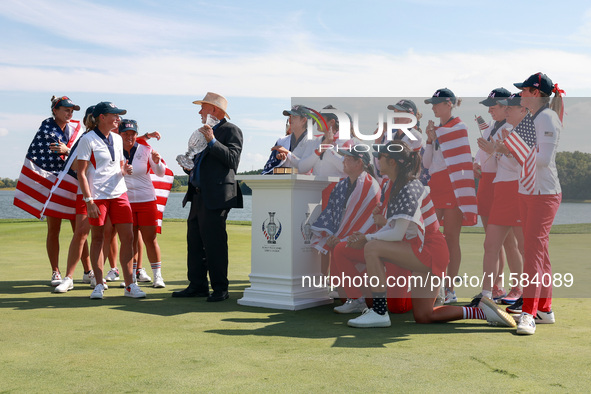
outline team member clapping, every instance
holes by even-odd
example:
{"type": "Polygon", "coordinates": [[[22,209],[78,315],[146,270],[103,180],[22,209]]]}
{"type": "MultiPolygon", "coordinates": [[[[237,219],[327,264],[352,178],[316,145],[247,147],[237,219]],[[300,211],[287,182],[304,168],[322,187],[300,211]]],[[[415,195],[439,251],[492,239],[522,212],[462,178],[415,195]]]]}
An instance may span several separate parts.
{"type": "Polygon", "coordinates": [[[133,218],[134,242],[134,255],[138,249],[138,231],[141,231],[142,239],[146,247],[147,254],[154,276],[153,286],[159,288],[165,287],[161,272],[161,260],[160,249],[156,237],[157,233],[158,215],[155,190],[149,172],[151,168],[157,176],[164,176],[166,168],[158,153],[146,144],[138,144],[137,139],[137,124],[136,120],[123,119],[119,126],[119,132],[123,140],[124,157],[134,170],[131,174],[124,177],[128,189],[127,193],[131,206],[133,218]]]}

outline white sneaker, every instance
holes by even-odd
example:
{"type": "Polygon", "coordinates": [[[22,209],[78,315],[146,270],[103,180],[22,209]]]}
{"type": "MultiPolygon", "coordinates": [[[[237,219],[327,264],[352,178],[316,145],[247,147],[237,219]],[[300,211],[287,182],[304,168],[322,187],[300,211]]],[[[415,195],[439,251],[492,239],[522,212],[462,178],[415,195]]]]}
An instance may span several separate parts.
{"type": "Polygon", "coordinates": [[[51,286],[55,287],[61,284],[62,280],[60,273],[61,272],[55,271],[53,271],[52,274],[51,282],[51,286]]]}
{"type": "MultiPolygon", "coordinates": [[[[90,283],[90,287],[93,288],[97,287],[96,286],[96,278],[93,276],[91,279],[90,283]]],[[[103,290],[108,290],[108,286],[105,279],[103,277],[103,290]]]]}
{"type": "Polygon", "coordinates": [[[145,298],[147,294],[143,292],[136,283],[132,283],[132,284],[125,288],[124,293],[125,296],[135,298],[145,298]]]}
{"type": "Polygon", "coordinates": [[[537,311],[537,313],[534,319],[535,323],[538,324],[554,324],[555,322],[555,317],[553,311],[547,312],[537,311]]]}
{"type": "Polygon", "coordinates": [[[138,269],[137,272],[136,277],[138,282],[150,282],[152,281],[151,277],[147,274],[144,268],[140,268],[142,269],[138,269]]]}
{"type": "Polygon", "coordinates": [[[113,268],[112,270],[111,268],[105,277],[106,281],[110,282],[111,281],[119,280],[120,279],[119,272],[117,268],[113,268]]]}
{"type": "Polygon", "coordinates": [[[91,269],[88,274],[84,273],[83,272],[82,282],[86,284],[90,284],[91,283],[91,279],[94,277],[94,273],[91,269]]]}
{"type": "MultiPolygon", "coordinates": [[[[123,279],[120,283],[119,287],[121,288],[125,288],[126,287],[125,282],[123,279]]],[[[135,275],[132,275],[132,277],[133,283],[137,283],[137,279],[135,275]]]]}
{"type": "Polygon", "coordinates": [[[98,284],[100,285],[95,286],[93,291],[90,296],[90,299],[103,299],[104,287],[105,286],[98,284]]]}
{"type": "Polygon", "coordinates": [[[498,308],[494,301],[487,297],[482,297],[479,306],[485,313],[488,324],[492,326],[515,327],[516,325],[515,321],[509,314],[502,310],[498,308]]]}
{"type": "Polygon", "coordinates": [[[388,313],[381,315],[377,313],[371,308],[366,308],[362,315],[354,319],[349,320],[347,324],[352,327],[362,328],[381,327],[391,327],[391,322],[388,313]]]}
{"type": "Polygon", "coordinates": [[[73,283],[73,279],[68,277],[65,277],[62,281],[60,285],[59,285],[54,289],[54,293],[65,293],[68,291],[73,289],[74,287],[73,283]]]}
{"type": "Polygon", "coordinates": [[[154,276],[154,280],[153,287],[156,288],[165,288],[165,284],[164,282],[161,274],[155,274],[154,276]]]}
{"type": "Polygon", "coordinates": [[[455,291],[453,291],[449,289],[446,288],[445,291],[445,297],[444,304],[455,303],[457,302],[457,297],[455,291]]]}
{"type": "Polygon", "coordinates": [[[357,299],[348,299],[345,303],[340,306],[334,307],[333,310],[336,313],[342,314],[359,313],[364,311],[367,307],[365,300],[361,298],[357,299]]]}
{"type": "Polygon", "coordinates": [[[536,329],[536,325],[533,316],[524,312],[520,316],[519,322],[517,326],[517,334],[528,335],[533,335],[536,329]]]}

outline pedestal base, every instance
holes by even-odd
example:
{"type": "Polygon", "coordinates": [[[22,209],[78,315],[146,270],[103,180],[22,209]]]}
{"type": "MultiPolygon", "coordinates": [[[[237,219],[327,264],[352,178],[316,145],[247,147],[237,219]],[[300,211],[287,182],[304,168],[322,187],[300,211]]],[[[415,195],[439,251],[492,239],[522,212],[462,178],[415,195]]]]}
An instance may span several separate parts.
{"type": "Polygon", "coordinates": [[[328,290],[325,288],[302,288],[301,277],[294,278],[257,274],[248,275],[253,286],[245,289],[243,298],[238,300],[239,305],[262,307],[287,310],[299,310],[322,305],[330,304],[334,301],[328,295],[328,290]]]}
{"type": "Polygon", "coordinates": [[[290,175],[244,176],[239,177],[253,190],[251,260],[250,287],[245,290],[243,298],[238,300],[239,305],[252,306],[288,310],[298,310],[328,304],[334,302],[328,295],[326,288],[308,284],[304,286],[302,277],[320,277],[320,257],[317,251],[312,247],[310,226],[319,214],[323,189],[331,182],[337,182],[338,178],[320,178],[309,175],[290,175]]]}

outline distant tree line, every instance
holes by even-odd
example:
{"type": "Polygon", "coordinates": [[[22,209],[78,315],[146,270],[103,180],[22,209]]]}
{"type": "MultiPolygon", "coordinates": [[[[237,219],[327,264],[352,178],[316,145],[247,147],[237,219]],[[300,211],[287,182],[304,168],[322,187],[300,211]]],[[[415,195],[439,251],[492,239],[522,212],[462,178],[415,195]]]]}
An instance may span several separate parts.
{"type": "Polygon", "coordinates": [[[558,174],[560,181],[563,195],[563,199],[570,200],[591,200],[591,153],[576,152],[558,152],[556,158],[556,162],[558,174]]]}
{"type": "MultiPolygon", "coordinates": [[[[591,153],[576,152],[557,152],[556,163],[563,194],[563,199],[568,200],[591,200],[591,153]]],[[[188,175],[175,175],[173,183],[172,191],[182,191],[188,184],[188,175]]],[[[0,189],[5,188],[15,188],[18,181],[7,178],[0,178],[0,189]]],[[[240,181],[240,186],[242,190],[243,194],[252,195],[252,190],[245,184],[240,181]]],[[[240,175],[253,175],[260,174],[263,169],[240,172],[240,175]]]]}
{"type": "Polygon", "coordinates": [[[0,188],[15,188],[17,183],[17,180],[13,180],[8,178],[0,178],[0,188]]]}

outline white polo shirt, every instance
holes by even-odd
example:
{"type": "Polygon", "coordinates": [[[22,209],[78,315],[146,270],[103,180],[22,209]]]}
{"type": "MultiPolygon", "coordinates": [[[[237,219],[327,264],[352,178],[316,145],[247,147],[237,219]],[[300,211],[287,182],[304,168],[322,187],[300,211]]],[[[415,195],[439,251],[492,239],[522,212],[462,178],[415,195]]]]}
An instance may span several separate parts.
{"type": "Polygon", "coordinates": [[[121,163],[124,160],[122,139],[118,134],[110,133],[113,141],[114,157],[114,161],[107,146],[103,139],[98,136],[94,130],[92,130],[81,137],[77,150],[78,154],[78,160],[90,161],[87,171],[87,177],[91,193],[91,197],[95,200],[114,199],[119,197],[127,191],[121,168],[121,163]]]}
{"type": "MultiPolygon", "coordinates": [[[[474,160],[477,163],[481,165],[481,171],[488,173],[497,173],[497,161],[494,154],[490,155],[481,149],[479,149],[476,154],[474,160]]],[[[485,140],[489,138],[491,132],[494,127],[495,123],[493,120],[484,131],[483,129],[482,136],[485,140]]],[[[505,125],[495,133],[496,134],[492,137],[491,141],[497,140],[501,134],[501,130],[505,125]]]]}
{"type": "MultiPolygon", "coordinates": [[[[504,182],[517,181],[520,177],[521,171],[521,167],[515,158],[511,155],[507,155],[496,153],[497,171],[493,183],[504,182]]],[[[499,141],[502,140],[502,130],[504,129],[513,132],[513,126],[507,123],[496,133],[495,137],[498,136],[497,140],[499,141]]]]}
{"type": "Polygon", "coordinates": [[[428,169],[430,174],[432,174],[446,170],[447,166],[444,159],[441,147],[439,145],[438,149],[435,149],[435,141],[432,142],[434,143],[425,145],[425,150],[423,154],[423,163],[424,167],[428,169]]]}
{"type": "Polygon", "coordinates": [[[133,173],[124,177],[125,182],[128,189],[127,193],[130,203],[138,203],[152,201],[156,200],[156,195],[149,171],[151,167],[155,174],[160,177],[164,176],[166,168],[161,159],[157,165],[152,158],[152,149],[144,145],[138,144],[131,164],[133,168],[133,173]]]}
{"type": "MultiPolygon", "coordinates": [[[[536,158],[536,180],[533,195],[548,195],[561,193],[561,188],[556,167],[555,161],[559,140],[560,134],[562,130],[562,124],[556,112],[546,107],[534,118],[534,124],[536,132],[538,150],[536,158]]],[[[520,184],[519,193],[524,194],[528,194],[526,190],[520,184]]]]}

